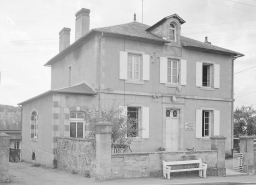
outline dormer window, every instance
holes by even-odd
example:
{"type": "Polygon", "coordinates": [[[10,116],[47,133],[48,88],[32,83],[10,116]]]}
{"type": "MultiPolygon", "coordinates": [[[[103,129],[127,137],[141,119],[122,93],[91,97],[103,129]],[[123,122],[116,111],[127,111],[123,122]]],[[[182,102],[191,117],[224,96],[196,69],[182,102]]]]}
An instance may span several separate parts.
{"type": "Polygon", "coordinates": [[[172,41],[176,41],[176,29],[175,25],[171,23],[169,29],[169,40],[172,41]]]}

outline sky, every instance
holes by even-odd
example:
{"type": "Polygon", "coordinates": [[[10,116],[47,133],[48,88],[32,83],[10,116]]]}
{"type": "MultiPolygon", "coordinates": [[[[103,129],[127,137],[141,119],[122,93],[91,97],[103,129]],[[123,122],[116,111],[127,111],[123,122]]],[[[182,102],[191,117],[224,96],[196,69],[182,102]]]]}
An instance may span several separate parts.
{"type": "Polygon", "coordinates": [[[1,73],[0,96],[0,104],[12,105],[16,105],[21,102],[44,92],[50,90],[51,76],[50,67],[45,67],[44,64],[58,53],[59,45],[59,32],[63,27],[67,27],[71,28],[71,45],[74,41],[75,37],[75,13],[82,8],[87,8],[91,10],[90,17],[90,29],[127,23],[132,22],[134,13],[136,13],[137,21],[148,25],[152,25],[165,17],[176,13],[187,22],[181,26],[181,35],[201,41],[207,36],[209,41],[214,45],[222,47],[239,52],[246,56],[235,60],[235,76],[234,80],[235,96],[235,107],[248,106],[252,105],[256,109],[256,13],[256,0],[143,0],[143,21],[142,18],[142,0],[42,0],[0,0],[0,69],[1,73]]]}

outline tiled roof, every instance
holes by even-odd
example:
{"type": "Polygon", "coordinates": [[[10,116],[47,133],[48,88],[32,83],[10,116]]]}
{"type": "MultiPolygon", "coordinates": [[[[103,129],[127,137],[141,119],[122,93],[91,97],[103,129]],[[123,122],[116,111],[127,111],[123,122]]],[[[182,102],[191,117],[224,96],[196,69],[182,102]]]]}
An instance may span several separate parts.
{"type": "Polygon", "coordinates": [[[145,31],[149,26],[138,22],[132,22],[130,23],[113,26],[101,28],[92,29],[95,31],[100,32],[117,34],[140,38],[153,40],[163,42],[163,43],[166,42],[165,40],[160,37],[149,32],[145,31]]]}
{"type": "Polygon", "coordinates": [[[97,93],[91,88],[90,88],[87,84],[83,83],[78,85],[68,87],[66,88],[51,90],[48,91],[39,95],[22,102],[17,105],[21,105],[33,100],[37,99],[50,94],[55,93],[72,94],[90,95],[96,95],[97,93]]]}
{"type": "MultiPolygon", "coordinates": [[[[92,35],[96,33],[103,32],[109,34],[124,36],[137,38],[144,39],[157,42],[164,43],[169,42],[157,35],[149,32],[147,30],[153,26],[149,26],[138,22],[132,22],[130,23],[124,24],[107,27],[99,28],[92,29],[88,34],[79,39],[71,45],[55,56],[46,63],[45,66],[50,66],[57,60],[64,56],[78,46],[83,44],[84,40],[85,40],[92,35]]],[[[197,49],[207,50],[209,52],[218,52],[231,55],[239,56],[243,56],[243,54],[234,51],[219,47],[192,39],[182,36],[181,35],[181,40],[182,46],[187,47],[189,47],[197,49]]]]}

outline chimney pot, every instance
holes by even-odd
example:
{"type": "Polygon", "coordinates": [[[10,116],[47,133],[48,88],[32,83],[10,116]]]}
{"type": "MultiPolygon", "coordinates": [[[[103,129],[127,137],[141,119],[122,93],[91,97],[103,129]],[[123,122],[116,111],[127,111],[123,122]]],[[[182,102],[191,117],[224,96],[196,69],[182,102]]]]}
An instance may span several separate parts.
{"type": "Polygon", "coordinates": [[[210,44],[212,43],[208,41],[208,37],[205,37],[205,39],[204,43],[210,44]]]}
{"type": "Polygon", "coordinates": [[[59,33],[59,52],[61,52],[62,51],[70,45],[70,33],[71,29],[69,28],[64,27],[59,33]]]}
{"type": "Polygon", "coordinates": [[[82,8],[82,9],[78,11],[75,15],[76,17],[75,40],[81,39],[80,38],[88,33],[90,28],[90,9],[88,9],[82,8]]]}

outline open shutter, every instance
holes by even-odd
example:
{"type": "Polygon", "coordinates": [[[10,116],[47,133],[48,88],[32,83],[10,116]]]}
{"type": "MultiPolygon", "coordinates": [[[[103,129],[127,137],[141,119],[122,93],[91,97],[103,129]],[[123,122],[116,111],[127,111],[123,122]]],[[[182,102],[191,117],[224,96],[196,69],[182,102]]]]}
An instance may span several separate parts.
{"type": "Polygon", "coordinates": [[[202,62],[196,62],[196,86],[198,87],[202,87],[202,62]]]}
{"type": "Polygon", "coordinates": [[[150,80],[150,55],[143,54],[143,80],[150,80]]]}
{"type": "Polygon", "coordinates": [[[218,64],[214,64],[214,88],[220,88],[220,65],[218,64]]]}
{"type": "Polygon", "coordinates": [[[186,85],[187,75],[187,61],[182,59],[181,62],[181,71],[180,84],[182,85],[186,85]]]}
{"type": "Polygon", "coordinates": [[[127,106],[119,106],[119,109],[120,117],[125,117],[126,119],[127,115],[127,106]]]}
{"type": "Polygon", "coordinates": [[[39,132],[39,114],[37,109],[37,117],[36,115],[37,121],[37,127],[36,125],[37,133],[37,140],[39,137],[38,138],[39,132]]]}
{"type": "Polygon", "coordinates": [[[160,83],[167,83],[167,57],[160,57],[160,83]]]}
{"type": "Polygon", "coordinates": [[[149,138],[149,107],[142,107],[142,138],[149,138]]]}
{"type": "Polygon", "coordinates": [[[120,68],[119,73],[120,71],[119,78],[122,79],[127,79],[127,69],[128,57],[128,53],[123,51],[120,51],[120,68]]]}
{"type": "Polygon", "coordinates": [[[202,110],[201,109],[199,110],[200,109],[196,110],[196,138],[202,138],[202,110]]]}
{"type": "Polygon", "coordinates": [[[214,110],[214,135],[220,135],[220,111],[218,110],[214,110]]]}
{"type": "Polygon", "coordinates": [[[31,139],[35,138],[34,137],[34,118],[35,120],[34,116],[31,115],[31,121],[30,119],[31,125],[31,130],[30,128],[31,134],[31,139]]]}

